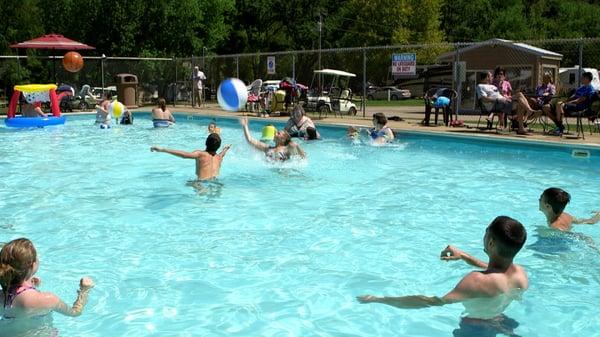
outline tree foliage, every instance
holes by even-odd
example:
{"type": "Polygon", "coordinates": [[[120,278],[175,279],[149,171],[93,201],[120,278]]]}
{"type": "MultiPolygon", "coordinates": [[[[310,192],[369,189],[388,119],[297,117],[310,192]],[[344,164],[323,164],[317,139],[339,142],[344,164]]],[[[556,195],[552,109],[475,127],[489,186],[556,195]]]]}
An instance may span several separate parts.
{"type": "Polygon", "coordinates": [[[496,37],[510,39],[546,39],[550,38],[595,37],[600,29],[600,6],[596,1],[568,0],[383,0],[314,1],[294,0],[87,0],[59,0],[51,1],[29,0],[3,0],[3,9],[6,14],[0,26],[0,54],[13,54],[10,44],[54,32],[97,46],[97,53],[115,56],[180,56],[201,55],[203,50],[213,54],[218,54],[299,49],[317,49],[319,41],[319,16],[322,22],[321,39],[323,48],[403,44],[478,41],[496,37]]]}

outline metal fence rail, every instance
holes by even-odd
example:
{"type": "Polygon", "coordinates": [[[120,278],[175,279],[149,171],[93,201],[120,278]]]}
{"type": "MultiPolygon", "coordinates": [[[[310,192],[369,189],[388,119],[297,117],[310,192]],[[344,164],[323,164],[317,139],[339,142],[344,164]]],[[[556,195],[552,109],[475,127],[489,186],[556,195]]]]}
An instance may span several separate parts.
{"type": "MultiPolygon", "coordinates": [[[[206,98],[214,101],[219,83],[227,77],[237,77],[249,84],[255,79],[276,80],[289,77],[312,88],[322,86],[319,78],[313,76],[313,71],[320,67],[343,70],[358,75],[347,84],[355,99],[363,100],[362,109],[369,104],[367,97],[377,99],[375,86],[394,86],[411,91],[413,97],[421,97],[426,90],[432,87],[450,87],[459,93],[459,111],[464,113],[474,109],[474,90],[480,73],[494,70],[498,66],[504,68],[514,91],[532,91],[545,74],[550,74],[561,94],[566,94],[580,85],[582,71],[593,70],[595,77],[600,66],[600,38],[592,39],[565,39],[510,41],[496,39],[475,43],[451,43],[380,46],[311,50],[302,50],[223,55],[216,55],[204,52],[203,56],[155,58],[85,56],[84,68],[76,73],[71,73],[62,68],[62,56],[0,56],[0,108],[15,84],[52,82],[55,74],[58,84],[70,84],[77,91],[86,84],[93,88],[113,87],[116,74],[127,73],[137,75],[139,83],[136,100],[139,105],[152,104],[161,96],[172,104],[190,105],[194,103],[192,75],[194,65],[202,68],[206,75],[206,98]],[[416,54],[416,71],[414,75],[393,73],[391,65],[393,54],[416,54]],[[275,61],[274,68],[267,68],[267,60],[275,61]]],[[[386,99],[396,97],[388,93],[386,99]]]]}

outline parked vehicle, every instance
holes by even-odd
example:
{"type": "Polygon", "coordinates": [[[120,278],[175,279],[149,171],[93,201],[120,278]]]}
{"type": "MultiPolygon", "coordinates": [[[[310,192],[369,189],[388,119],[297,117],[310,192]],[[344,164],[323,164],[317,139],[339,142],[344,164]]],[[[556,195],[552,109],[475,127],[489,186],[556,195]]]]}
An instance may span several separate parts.
{"type": "Polygon", "coordinates": [[[352,115],[356,115],[357,110],[356,106],[352,101],[352,92],[349,86],[350,79],[357,76],[355,74],[343,71],[332,69],[325,69],[321,70],[315,70],[312,83],[310,88],[315,88],[308,91],[305,109],[309,111],[316,111],[327,114],[332,111],[335,113],[352,115]],[[319,82],[321,86],[319,89],[319,82]]]}
{"type": "Polygon", "coordinates": [[[370,89],[367,93],[367,99],[372,100],[381,100],[383,99],[388,100],[392,100],[407,99],[411,98],[411,94],[410,90],[400,89],[396,87],[392,86],[386,86],[384,87],[377,87],[370,89]]]}
{"type": "MultiPolygon", "coordinates": [[[[93,87],[91,91],[92,95],[98,99],[101,99],[102,97],[103,92],[103,88],[101,87],[93,87]]],[[[109,92],[112,96],[114,98],[118,97],[117,96],[117,91],[116,86],[109,86],[104,88],[104,92],[109,92]]]]}
{"type": "MultiPolygon", "coordinates": [[[[559,69],[559,85],[558,87],[560,92],[566,95],[570,95],[571,92],[577,89],[580,84],[579,75],[579,65],[574,67],[562,68],[559,69]]],[[[594,68],[583,68],[581,72],[591,72],[593,76],[592,85],[596,90],[600,90],[600,82],[598,70],[594,68]]]]}

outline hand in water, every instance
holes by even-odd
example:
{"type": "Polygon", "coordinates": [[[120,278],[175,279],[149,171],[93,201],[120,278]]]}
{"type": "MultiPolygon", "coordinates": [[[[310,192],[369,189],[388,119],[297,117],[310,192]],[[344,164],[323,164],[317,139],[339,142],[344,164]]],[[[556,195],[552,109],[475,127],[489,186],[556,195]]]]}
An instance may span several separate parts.
{"type": "Polygon", "coordinates": [[[459,260],[461,259],[464,252],[461,250],[451,245],[448,245],[441,253],[440,259],[447,261],[454,260],[459,260]]]}
{"type": "Polygon", "coordinates": [[[161,152],[162,148],[155,146],[153,146],[150,148],[151,152],[161,152]]]}
{"type": "Polygon", "coordinates": [[[370,295],[363,295],[361,296],[357,296],[356,298],[359,302],[364,304],[367,303],[371,303],[376,302],[377,298],[376,296],[370,295]]]}
{"type": "Polygon", "coordinates": [[[80,281],[80,290],[84,291],[93,288],[95,284],[94,283],[92,279],[88,277],[82,277],[80,281]]]}

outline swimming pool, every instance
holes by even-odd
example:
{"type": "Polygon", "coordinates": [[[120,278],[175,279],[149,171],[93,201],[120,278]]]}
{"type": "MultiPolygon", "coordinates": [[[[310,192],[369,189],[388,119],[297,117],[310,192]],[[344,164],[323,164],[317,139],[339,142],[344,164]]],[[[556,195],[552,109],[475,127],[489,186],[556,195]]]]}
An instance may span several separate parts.
{"type": "MultiPolygon", "coordinates": [[[[237,120],[219,119],[224,144],[233,144],[221,170],[220,186],[210,186],[202,194],[185,184],[194,177],[194,161],[148,151],[151,144],[187,150],[203,148],[209,118],[180,119],[175,128],[153,130],[148,115],[136,115],[135,124],[102,131],[93,125],[93,116],[70,117],[63,127],[13,131],[2,127],[0,197],[0,242],[23,236],[32,239],[40,255],[42,288],[56,293],[67,302],[74,300],[79,278],[89,274],[97,283],[84,314],[75,320],[54,314],[54,324],[64,336],[449,336],[460,324],[461,304],[411,311],[380,305],[360,305],[354,299],[358,294],[399,295],[418,294],[443,295],[471,268],[462,262],[439,262],[439,253],[449,242],[483,259],[482,241],[485,228],[496,215],[506,214],[522,221],[530,234],[526,247],[537,241],[536,228],[545,226],[545,220],[537,205],[540,191],[554,184],[568,190],[574,198],[566,210],[581,217],[599,208],[597,193],[600,180],[600,155],[594,151],[589,159],[573,158],[568,148],[516,145],[417,135],[400,135],[400,142],[386,148],[346,143],[343,129],[321,127],[324,140],[302,145],[309,156],[308,163],[291,163],[280,166],[266,163],[262,155],[246,145],[237,120]]],[[[521,323],[515,332],[524,336],[597,336],[600,323],[597,312],[600,277],[598,253],[580,240],[573,240],[566,247],[526,248],[515,259],[529,270],[530,288],[521,302],[512,303],[505,314],[521,323]]],[[[575,229],[598,242],[600,226],[580,226],[575,229]]],[[[256,137],[260,136],[260,121],[249,122],[256,137]]]]}

